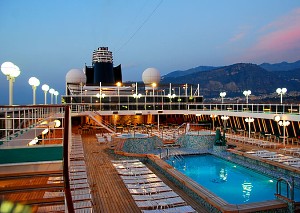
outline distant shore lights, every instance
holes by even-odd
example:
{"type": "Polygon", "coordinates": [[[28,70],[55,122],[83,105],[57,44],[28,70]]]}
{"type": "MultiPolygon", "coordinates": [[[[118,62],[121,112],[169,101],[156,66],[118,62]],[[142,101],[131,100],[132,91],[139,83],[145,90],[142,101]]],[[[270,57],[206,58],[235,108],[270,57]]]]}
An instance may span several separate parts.
{"type": "Polygon", "coordinates": [[[18,66],[15,65],[11,62],[4,62],[1,66],[1,70],[3,74],[7,76],[7,80],[9,81],[9,105],[13,105],[13,84],[15,80],[15,78],[19,76],[21,72],[18,66]]]}

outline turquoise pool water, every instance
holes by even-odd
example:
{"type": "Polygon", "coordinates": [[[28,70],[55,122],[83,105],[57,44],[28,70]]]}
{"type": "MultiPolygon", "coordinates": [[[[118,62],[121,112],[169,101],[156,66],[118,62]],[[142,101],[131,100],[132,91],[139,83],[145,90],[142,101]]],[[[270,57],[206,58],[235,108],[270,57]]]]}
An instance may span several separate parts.
{"type": "MultiPolygon", "coordinates": [[[[181,172],[195,181],[209,190],[229,203],[234,204],[240,204],[263,201],[275,199],[274,193],[276,193],[276,179],[262,174],[214,156],[212,155],[188,155],[183,157],[183,159],[175,160],[177,159],[171,157],[167,162],[181,172]]],[[[300,189],[295,189],[295,200],[300,202],[300,189]]],[[[286,196],[286,185],[282,189],[282,194],[286,196]]]]}

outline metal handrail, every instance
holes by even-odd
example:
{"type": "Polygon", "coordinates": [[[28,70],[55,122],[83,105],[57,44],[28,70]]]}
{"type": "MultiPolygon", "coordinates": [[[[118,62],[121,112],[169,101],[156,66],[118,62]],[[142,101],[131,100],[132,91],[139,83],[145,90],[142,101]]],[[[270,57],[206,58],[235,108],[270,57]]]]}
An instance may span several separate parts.
{"type": "Polygon", "coordinates": [[[281,195],[282,197],[281,190],[281,182],[286,182],[287,186],[287,198],[293,201],[294,201],[294,179],[292,176],[292,181],[291,183],[285,178],[282,177],[278,179],[276,185],[276,193],[277,195],[281,195]]]}
{"type": "Polygon", "coordinates": [[[96,111],[120,111],[151,110],[163,110],[170,111],[181,110],[185,110],[195,112],[203,112],[212,111],[218,113],[236,112],[259,113],[285,114],[300,115],[300,104],[294,103],[296,104],[232,104],[200,103],[190,103],[180,104],[173,102],[166,104],[162,105],[159,103],[137,103],[128,102],[124,103],[119,103],[127,107],[118,109],[116,103],[102,103],[101,110],[99,107],[99,103],[67,103],[72,106],[72,112],[79,112],[92,110],[96,111]],[[148,105],[152,107],[149,110],[148,105]]]}

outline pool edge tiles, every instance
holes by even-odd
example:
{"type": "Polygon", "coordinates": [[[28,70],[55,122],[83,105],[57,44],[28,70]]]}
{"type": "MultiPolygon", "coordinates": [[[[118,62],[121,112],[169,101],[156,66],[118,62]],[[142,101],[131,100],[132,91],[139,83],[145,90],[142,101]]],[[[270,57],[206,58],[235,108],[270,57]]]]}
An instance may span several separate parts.
{"type": "Polygon", "coordinates": [[[242,211],[249,212],[251,209],[251,212],[255,211],[266,212],[287,212],[288,210],[287,204],[282,201],[278,200],[251,203],[249,204],[230,204],[207,189],[194,181],[180,172],[173,168],[166,162],[160,159],[148,157],[148,162],[169,179],[189,194],[194,199],[205,207],[211,212],[237,212],[242,211]]]}

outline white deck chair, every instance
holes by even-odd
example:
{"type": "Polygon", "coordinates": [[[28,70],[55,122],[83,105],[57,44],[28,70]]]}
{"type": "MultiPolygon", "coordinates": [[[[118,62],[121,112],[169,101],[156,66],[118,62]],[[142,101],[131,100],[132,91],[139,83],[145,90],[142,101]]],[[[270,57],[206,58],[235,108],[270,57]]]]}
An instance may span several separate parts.
{"type": "Polygon", "coordinates": [[[142,210],[143,213],[195,213],[196,211],[190,206],[179,206],[177,207],[176,207],[164,209],[146,210],[142,210]]]}
{"type": "Polygon", "coordinates": [[[43,213],[47,212],[48,213],[63,212],[65,211],[65,205],[54,205],[52,206],[44,206],[38,207],[37,212],[38,213],[43,213]]]}
{"type": "Polygon", "coordinates": [[[123,175],[119,176],[124,180],[131,180],[140,179],[140,178],[144,179],[159,178],[155,175],[157,174],[151,173],[153,174],[147,174],[136,176],[121,176],[123,175]]]}
{"type": "Polygon", "coordinates": [[[130,193],[130,194],[134,195],[132,194],[151,194],[165,192],[172,191],[172,189],[168,186],[164,186],[162,187],[150,188],[146,188],[132,189],[128,189],[130,193]]]}
{"type": "Polygon", "coordinates": [[[80,189],[89,189],[89,184],[88,183],[85,183],[81,184],[70,184],[71,191],[74,191],[80,189]]]}
{"type": "Polygon", "coordinates": [[[148,195],[132,195],[132,196],[135,201],[152,200],[156,200],[169,198],[178,197],[179,195],[173,191],[168,191],[170,192],[164,192],[148,195]]]}
{"type": "Polygon", "coordinates": [[[137,178],[131,179],[123,179],[123,182],[126,184],[142,184],[153,183],[162,182],[162,180],[161,179],[157,177],[151,178],[138,178],[139,176],[136,176],[137,178]]]}
{"type": "Polygon", "coordinates": [[[123,175],[133,176],[142,175],[149,174],[153,174],[153,172],[152,171],[148,169],[149,170],[117,170],[118,174],[123,175]]]}
{"type": "Polygon", "coordinates": [[[127,163],[132,162],[140,162],[140,160],[136,159],[129,159],[127,160],[113,160],[110,162],[115,163],[124,163],[129,162],[127,163]]]}
{"type": "Polygon", "coordinates": [[[75,211],[77,209],[79,209],[92,208],[92,204],[91,201],[78,201],[80,202],[75,202],[73,203],[75,211]]]}
{"type": "Polygon", "coordinates": [[[125,184],[128,189],[132,189],[145,188],[153,188],[167,186],[164,182],[158,182],[154,183],[147,183],[143,184],[145,183],[137,184],[125,184]]]}
{"type": "Polygon", "coordinates": [[[137,206],[142,209],[157,208],[157,209],[162,208],[168,208],[172,206],[180,205],[184,205],[187,203],[180,197],[173,197],[175,198],[170,198],[158,200],[154,200],[140,201],[136,201],[137,206]]]}
{"type": "Polygon", "coordinates": [[[86,194],[84,194],[72,195],[72,200],[76,202],[77,201],[91,201],[92,199],[92,197],[90,193],[86,194]]]}
{"type": "Polygon", "coordinates": [[[63,197],[64,196],[64,192],[60,191],[46,191],[44,194],[43,198],[48,198],[59,197],[63,197]]]}
{"type": "Polygon", "coordinates": [[[83,184],[88,183],[87,179],[76,179],[78,180],[71,179],[70,182],[71,185],[79,184],[83,184]]]}

